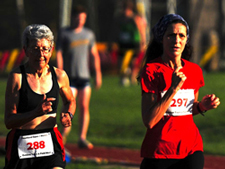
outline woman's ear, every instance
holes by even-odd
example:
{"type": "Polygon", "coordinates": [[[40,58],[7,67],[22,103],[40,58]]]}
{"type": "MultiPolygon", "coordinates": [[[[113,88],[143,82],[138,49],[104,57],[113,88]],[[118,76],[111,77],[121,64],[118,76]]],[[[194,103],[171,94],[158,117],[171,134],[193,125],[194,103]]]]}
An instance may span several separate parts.
{"type": "Polygon", "coordinates": [[[54,51],[54,45],[53,45],[51,50],[54,51]]]}

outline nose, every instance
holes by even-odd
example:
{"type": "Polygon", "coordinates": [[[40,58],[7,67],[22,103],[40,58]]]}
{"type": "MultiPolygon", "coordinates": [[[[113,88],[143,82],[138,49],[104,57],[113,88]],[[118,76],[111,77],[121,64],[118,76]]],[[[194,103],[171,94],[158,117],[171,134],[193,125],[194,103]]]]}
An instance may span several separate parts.
{"type": "Polygon", "coordinates": [[[43,53],[43,50],[42,49],[38,49],[36,52],[36,53],[41,54],[43,53]]]}
{"type": "Polygon", "coordinates": [[[174,38],[174,42],[177,43],[179,43],[181,39],[178,33],[174,38]]]}
{"type": "Polygon", "coordinates": [[[44,50],[42,49],[40,49],[35,52],[37,56],[41,57],[45,55],[44,50]]]}

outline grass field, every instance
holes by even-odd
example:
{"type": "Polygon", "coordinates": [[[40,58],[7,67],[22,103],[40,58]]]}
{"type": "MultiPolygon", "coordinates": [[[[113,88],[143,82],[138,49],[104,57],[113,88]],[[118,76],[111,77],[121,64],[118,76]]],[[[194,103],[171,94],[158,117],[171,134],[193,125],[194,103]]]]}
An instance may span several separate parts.
{"type": "MultiPolygon", "coordinates": [[[[145,133],[145,128],[142,122],[141,117],[140,105],[141,103],[141,93],[140,86],[123,87],[119,85],[119,78],[116,76],[105,76],[103,79],[103,87],[98,91],[93,89],[90,107],[91,118],[89,130],[87,138],[97,146],[103,146],[122,147],[135,149],[139,149],[145,133]]],[[[222,73],[210,73],[204,74],[205,82],[205,86],[200,89],[200,93],[199,100],[206,94],[214,93],[221,99],[221,105],[215,110],[208,111],[204,117],[200,115],[195,116],[194,119],[198,127],[203,138],[204,146],[204,150],[206,154],[221,155],[225,155],[225,104],[223,104],[225,99],[224,90],[224,85],[225,73],[221,72],[222,73]]],[[[4,95],[6,83],[5,78],[0,81],[0,108],[2,113],[0,115],[0,135],[5,136],[8,131],[5,127],[3,122],[4,110],[4,95]]],[[[68,138],[68,142],[72,142],[76,143],[78,138],[78,126],[77,119],[78,121],[79,107],[73,121],[73,126],[72,131],[68,138]]],[[[92,164],[81,164],[80,168],[86,165],[92,165],[91,169],[96,166],[92,164]]],[[[60,123],[58,128],[61,128],[60,123]]],[[[66,168],[70,168],[70,164],[69,166],[66,168]]],[[[90,168],[86,166],[85,168],[90,168]]]]}

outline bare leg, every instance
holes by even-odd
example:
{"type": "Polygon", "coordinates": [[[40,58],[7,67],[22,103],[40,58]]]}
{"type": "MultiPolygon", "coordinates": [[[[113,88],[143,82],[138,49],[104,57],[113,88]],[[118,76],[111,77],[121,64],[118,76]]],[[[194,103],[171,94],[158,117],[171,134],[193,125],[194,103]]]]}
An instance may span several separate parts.
{"type": "Polygon", "coordinates": [[[138,75],[139,71],[139,68],[135,67],[136,68],[133,68],[131,75],[131,83],[134,85],[138,84],[137,79],[136,79],[138,75]]]}
{"type": "MultiPolygon", "coordinates": [[[[89,106],[91,94],[91,88],[92,87],[88,86],[83,89],[78,91],[78,99],[80,112],[79,113],[79,121],[80,137],[80,141],[85,141],[86,139],[87,134],[90,120],[89,106]]],[[[93,145],[88,143],[87,149],[88,148],[90,149],[93,148],[93,145]]]]}

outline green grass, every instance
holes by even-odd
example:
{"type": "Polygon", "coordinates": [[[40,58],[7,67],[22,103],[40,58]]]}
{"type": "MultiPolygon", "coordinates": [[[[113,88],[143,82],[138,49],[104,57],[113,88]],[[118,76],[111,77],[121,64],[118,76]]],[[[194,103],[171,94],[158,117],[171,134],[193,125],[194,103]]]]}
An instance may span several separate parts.
{"type": "MultiPolygon", "coordinates": [[[[140,86],[132,86],[128,88],[125,88],[119,85],[119,81],[118,77],[108,76],[103,78],[103,85],[101,89],[97,91],[94,88],[92,91],[92,95],[90,105],[90,115],[91,117],[89,129],[88,136],[87,138],[97,146],[114,146],[119,147],[134,148],[139,149],[144,136],[145,130],[144,125],[142,124],[140,111],[141,97],[140,86]]],[[[77,142],[78,136],[78,121],[79,109],[78,107],[73,121],[73,128],[71,133],[68,138],[68,142],[77,142]]]]}
{"type": "MultiPolygon", "coordinates": [[[[119,78],[116,76],[105,76],[103,79],[103,86],[98,92],[93,88],[90,106],[91,119],[87,138],[96,146],[105,146],[129,148],[136,149],[140,149],[141,144],[146,130],[141,119],[141,93],[140,86],[123,87],[119,85],[119,78]]],[[[225,156],[225,110],[225,104],[224,85],[225,73],[222,72],[218,73],[210,73],[204,74],[205,81],[205,85],[200,91],[199,100],[206,94],[215,93],[220,98],[221,104],[217,109],[206,112],[205,116],[198,115],[194,117],[195,122],[199,129],[203,139],[205,154],[220,155],[225,156]]],[[[0,119],[2,123],[0,123],[0,134],[5,136],[8,131],[5,127],[3,122],[4,110],[4,95],[6,82],[3,78],[0,82],[0,108],[1,110],[0,119]]],[[[68,142],[76,143],[78,139],[78,119],[79,109],[78,107],[73,120],[73,126],[72,131],[68,138],[68,142]]],[[[89,163],[83,164],[69,164],[67,168],[75,168],[82,169],[82,167],[87,168],[103,168],[106,166],[89,163]],[[91,165],[91,167],[87,166],[91,165]]],[[[58,111],[60,113],[61,101],[60,103],[58,111]]],[[[114,166],[116,169],[120,168],[115,166],[114,166]]],[[[61,128],[60,123],[58,128],[61,128]]]]}
{"type": "Polygon", "coordinates": [[[225,120],[224,115],[225,117],[225,106],[224,102],[225,102],[224,88],[225,84],[224,83],[225,75],[224,71],[219,73],[209,73],[204,75],[205,81],[205,85],[204,87],[200,89],[200,94],[199,99],[203,97],[206,94],[211,94],[213,93],[217,95],[220,99],[221,104],[219,105],[217,109],[211,110],[207,112],[206,111],[205,117],[199,116],[197,116],[194,118],[202,136],[204,145],[204,150],[206,154],[223,155],[224,157],[225,153],[225,120]]]}

